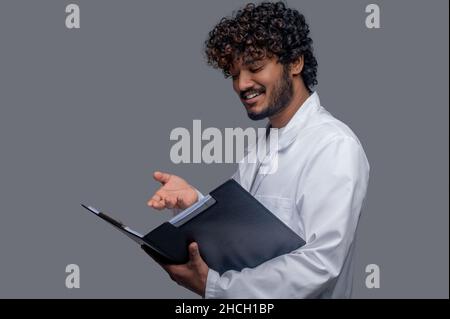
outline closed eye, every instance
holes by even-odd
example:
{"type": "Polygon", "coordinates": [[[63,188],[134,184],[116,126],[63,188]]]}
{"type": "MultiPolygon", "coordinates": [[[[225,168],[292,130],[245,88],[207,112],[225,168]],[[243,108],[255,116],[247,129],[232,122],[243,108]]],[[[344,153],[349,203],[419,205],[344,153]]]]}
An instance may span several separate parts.
{"type": "Polygon", "coordinates": [[[252,68],[248,69],[251,71],[249,72],[256,73],[260,71],[263,69],[263,66],[259,66],[261,67],[252,68]]]}

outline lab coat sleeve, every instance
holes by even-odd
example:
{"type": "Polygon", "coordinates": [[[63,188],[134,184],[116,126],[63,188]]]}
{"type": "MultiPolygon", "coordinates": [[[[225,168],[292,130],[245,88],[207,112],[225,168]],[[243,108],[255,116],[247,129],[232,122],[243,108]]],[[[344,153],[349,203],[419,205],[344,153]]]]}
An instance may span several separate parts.
{"type": "Polygon", "coordinates": [[[304,230],[305,245],[299,249],[268,261],[254,268],[246,268],[241,271],[227,271],[220,276],[216,271],[209,269],[204,298],[316,298],[334,283],[341,270],[355,235],[356,228],[367,187],[369,176],[369,165],[361,146],[357,141],[349,137],[336,137],[317,147],[297,185],[296,213],[300,214],[300,222],[304,230]]]}

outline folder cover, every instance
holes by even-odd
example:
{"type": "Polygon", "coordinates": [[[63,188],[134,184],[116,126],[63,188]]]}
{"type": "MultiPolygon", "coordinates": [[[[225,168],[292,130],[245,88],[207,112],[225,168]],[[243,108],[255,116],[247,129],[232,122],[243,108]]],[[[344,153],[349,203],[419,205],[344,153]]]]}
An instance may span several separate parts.
{"type": "Polygon", "coordinates": [[[153,257],[161,262],[176,264],[185,263],[189,260],[187,246],[194,241],[198,243],[201,255],[209,267],[221,274],[229,270],[239,271],[245,268],[253,268],[268,260],[293,251],[304,245],[305,241],[280,220],[233,179],[230,179],[215,189],[207,196],[169,221],[161,225],[143,236],[108,216],[89,207],[83,206],[112,224],[138,243],[146,245],[146,249],[153,257]]]}

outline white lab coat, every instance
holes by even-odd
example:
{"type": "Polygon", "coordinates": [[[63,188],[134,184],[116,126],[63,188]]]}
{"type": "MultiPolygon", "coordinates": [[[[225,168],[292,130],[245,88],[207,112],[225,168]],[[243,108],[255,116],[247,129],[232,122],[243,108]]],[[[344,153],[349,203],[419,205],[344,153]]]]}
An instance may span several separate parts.
{"type": "Polygon", "coordinates": [[[289,227],[305,240],[306,244],[297,250],[270,260],[252,269],[246,268],[240,271],[228,271],[220,275],[211,268],[208,273],[205,298],[349,298],[352,290],[352,262],[354,251],[354,238],[369,179],[369,164],[359,140],[348,126],[335,118],[321,106],[317,92],[314,92],[304,103],[285,127],[278,131],[278,146],[277,159],[268,155],[261,165],[241,162],[234,178],[289,227]],[[278,165],[272,171],[270,165],[278,165]]]}

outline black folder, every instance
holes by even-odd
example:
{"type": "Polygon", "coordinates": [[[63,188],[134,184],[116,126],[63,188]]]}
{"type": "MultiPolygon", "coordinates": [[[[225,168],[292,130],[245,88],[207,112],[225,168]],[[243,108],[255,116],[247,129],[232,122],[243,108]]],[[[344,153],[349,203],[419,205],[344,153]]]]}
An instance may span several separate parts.
{"type": "Polygon", "coordinates": [[[187,246],[194,241],[198,243],[201,255],[210,268],[215,270],[221,274],[229,270],[235,270],[239,271],[245,268],[253,268],[268,260],[293,251],[304,245],[305,241],[281,221],[233,179],[230,179],[192,206],[173,218],[143,236],[113,218],[89,206],[81,205],[110,223],[138,243],[145,246],[145,250],[149,253],[159,262],[174,264],[185,263],[189,260],[187,246]]]}

